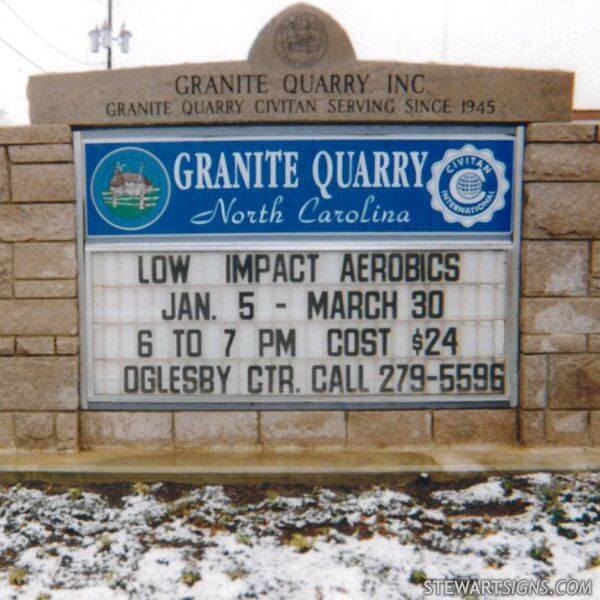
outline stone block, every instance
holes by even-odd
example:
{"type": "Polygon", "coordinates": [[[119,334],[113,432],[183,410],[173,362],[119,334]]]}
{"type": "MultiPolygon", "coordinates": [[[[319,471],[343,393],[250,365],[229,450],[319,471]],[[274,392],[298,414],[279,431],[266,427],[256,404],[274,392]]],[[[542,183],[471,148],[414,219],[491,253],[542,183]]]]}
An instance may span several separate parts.
{"type": "MultiPolygon", "coordinates": [[[[571,117],[573,73],[433,64],[405,65],[389,62],[356,62],[347,35],[338,28],[323,29],[310,39],[310,43],[327,39],[322,58],[314,65],[283,59],[277,54],[275,41],[294,16],[287,12],[276,16],[264,29],[251,48],[248,65],[239,62],[194,64],[186,67],[186,72],[201,78],[224,76],[228,78],[238,73],[260,72],[267,82],[263,89],[234,90],[227,98],[244,100],[241,114],[195,114],[182,110],[182,98],[172,84],[182,72],[180,65],[112,70],[109,74],[100,70],[54,74],[46,73],[32,76],[27,84],[31,123],[64,123],[112,127],[171,124],[245,123],[270,122],[289,123],[292,117],[294,122],[312,123],[353,122],[358,123],[387,121],[392,122],[479,122],[512,123],[567,120],[571,117]],[[445,110],[425,111],[394,110],[383,115],[378,111],[352,110],[332,111],[327,99],[335,100],[331,86],[316,86],[313,92],[293,95],[300,101],[310,99],[315,102],[315,110],[289,112],[272,110],[265,116],[263,107],[289,95],[282,86],[282,81],[293,65],[308,67],[312,76],[326,80],[331,73],[359,73],[370,78],[365,93],[347,88],[342,97],[350,103],[364,97],[380,103],[391,97],[386,92],[386,79],[392,73],[406,69],[424,77],[427,99],[444,98],[445,110]],[[468,97],[481,101],[488,98],[496,101],[494,114],[482,115],[477,109],[470,113],[461,111],[462,102],[468,97]],[[130,102],[142,108],[150,102],[155,102],[159,110],[129,110],[130,102]],[[115,104],[117,99],[125,108],[124,112],[115,104]],[[163,102],[169,107],[160,111],[163,102]]],[[[292,12],[312,12],[312,6],[293,6],[292,12]]],[[[327,27],[322,12],[316,18],[327,27]]],[[[307,37],[298,43],[309,42],[307,37]]]]}
{"type": "Polygon", "coordinates": [[[521,265],[522,294],[526,296],[587,296],[588,281],[589,247],[588,242],[567,241],[525,241],[522,246],[521,265]]]}
{"type": "Polygon", "coordinates": [[[52,243],[20,243],[14,244],[14,277],[21,279],[70,279],[76,276],[77,268],[76,251],[75,244],[71,242],[54,242],[52,243]]]}
{"type": "Polygon", "coordinates": [[[594,354],[577,354],[575,355],[558,355],[549,357],[549,404],[550,408],[567,409],[600,409],[600,355],[594,354]]]}
{"type": "Polygon", "coordinates": [[[519,397],[520,407],[524,409],[539,409],[546,407],[547,389],[547,365],[546,356],[542,355],[522,355],[520,360],[519,393],[519,397]]]}
{"type": "Polygon", "coordinates": [[[573,334],[600,333],[600,298],[559,298],[555,299],[543,298],[526,298],[521,300],[521,334],[560,334],[564,333],[573,334]]]}
{"type": "Polygon", "coordinates": [[[56,350],[57,354],[62,355],[77,355],[79,351],[79,336],[57,336],[55,341],[56,343],[56,350]]]}
{"type": "Polygon", "coordinates": [[[12,297],[13,291],[13,258],[12,245],[8,244],[0,244],[0,298],[8,298],[12,297]]]}
{"type": "Polygon", "coordinates": [[[546,122],[548,123],[533,123],[527,126],[526,137],[528,142],[560,142],[564,143],[573,142],[594,142],[596,125],[584,123],[546,122]]]}
{"type": "Polygon", "coordinates": [[[529,446],[535,446],[544,445],[546,441],[545,428],[545,418],[544,411],[532,411],[528,410],[519,412],[520,437],[522,445],[529,446]]]}
{"type": "Polygon", "coordinates": [[[9,164],[6,149],[0,146],[0,203],[6,202],[10,201],[10,187],[9,164]]]}
{"type": "Polygon", "coordinates": [[[73,298],[77,296],[77,283],[75,279],[61,280],[16,280],[14,283],[14,293],[16,298],[73,298]]]}
{"type": "Polygon", "coordinates": [[[73,299],[52,299],[40,300],[23,299],[19,300],[0,300],[0,335],[22,335],[27,336],[64,334],[78,334],[77,302],[73,299]]]}
{"type": "Polygon", "coordinates": [[[75,210],[73,205],[67,204],[54,204],[52,205],[24,205],[20,206],[8,205],[0,205],[0,240],[9,242],[16,241],[48,241],[55,240],[59,241],[75,239],[75,210]]]}
{"type": "Polygon", "coordinates": [[[73,150],[71,144],[46,144],[42,145],[18,145],[9,147],[9,154],[10,160],[14,163],[50,163],[73,162],[73,150]]]}
{"type": "Polygon", "coordinates": [[[0,127],[0,144],[6,145],[15,144],[40,144],[69,143],[73,140],[70,127],[66,125],[38,125],[34,126],[28,125],[23,126],[0,127]]]}
{"type": "Polygon", "coordinates": [[[260,442],[268,446],[312,447],[333,446],[343,446],[346,438],[344,413],[340,411],[307,411],[285,412],[274,411],[260,413],[260,442]]]}
{"type": "Polygon", "coordinates": [[[15,431],[14,414],[11,412],[0,412],[0,449],[5,450],[14,449],[15,445],[15,431]]]}
{"type": "Polygon", "coordinates": [[[42,164],[28,165],[22,164],[13,166],[11,172],[12,194],[12,201],[24,203],[37,202],[75,202],[74,173],[73,164],[42,164]]]}
{"type": "Polygon", "coordinates": [[[34,337],[17,337],[16,346],[16,355],[50,355],[54,354],[54,337],[36,336],[34,337]]]}
{"type": "Polygon", "coordinates": [[[592,276],[596,277],[600,277],[600,242],[593,242],[591,245],[592,250],[591,255],[591,272],[592,276]]]}
{"type": "Polygon", "coordinates": [[[26,450],[52,450],[56,447],[54,423],[54,415],[51,413],[15,413],[15,432],[16,448],[26,450]]]}
{"type": "Polygon", "coordinates": [[[400,411],[352,411],[348,413],[348,426],[347,442],[348,446],[357,446],[373,448],[396,447],[429,444],[431,440],[431,412],[423,410],[402,410],[400,411]]]}
{"type": "Polygon", "coordinates": [[[600,181],[600,144],[549,144],[528,144],[525,149],[524,176],[524,181],[600,181]]]}
{"type": "Polygon", "coordinates": [[[590,435],[590,442],[592,446],[600,446],[600,411],[591,411],[590,416],[590,429],[589,427],[590,435]]]}
{"type": "Polygon", "coordinates": [[[15,337],[0,337],[0,356],[10,356],[15,354],[15,337]]]}
{"type": "Polygon", "coordinates": [[[591,245],[591,251],[590,274],[591,278],[590,283],[590,291],[592,295],[600,295],[600,242],[593,242],[591,245]]]}
{"type": "Polygon", "coordinates": [[[2,392],[0,396],[0,410],[75,410],[78,406],[79,399],[78,386],[78,362],[76,357],[54,357],[0,357],[0,380],[2,384],[2,392]]]}
{"type": "Polygon", "coordinates": [[[547,441],[555,445],[576,446],[586,446],[590,444],[589,425],[589,413],[586,411],[551,411],[547,413],[547,441]]]}
{"type": "Polygon", "coordinates": [[[71,412],[69,413],[57,413],[55,417],[56,445],[56,449],[60,451],[74,451],[78,449],[79,427],[79,418],[77,412],[71,412]]]}
{"type": "Polygon", "coordinates": [[[213,411],[215,412],[176,412],[174,416],[174,432],[175,446],[183,448],[224,449],[246,448],[258,445],[258,414],[253,412],[213,411]]]}
{"type": "Polygon", "coordinates": [[[590,239],[600,239],[600,183],[531,183],[524,186],[525,194],[525,201],[523,217],[523,235],[524,239],[543,238],[590,239]]]}
{"type": "Polygon", "coordinates": [[[588,343],[588,351],[594,353],[600,353],[600,334],[593,334],[589,336],[588,343]]]}
{"type": "Polygon", "coordinates": [[[434,410],[433,415],[433,438],[436,443],[448,445],[461,444],[513,444],[517,441],[516,410],[512,409],[454,409],[452,410],[434,410]]]}
{"type": "Polygon", "coordinates": [[[147,448],[169,448],[173,446],[172,414],[168,412],[97,412],[82,412],[80,416],[80,445],[83,449],[102,448],[134,447],[147,448]]]}
{"type": "Polygon", "coordinates": [[[520,347],[521,352],[529,354],[554,353],[574,353],[586,351],[586,334],[545,334],[537,335],[522,335],[520,347]]]}

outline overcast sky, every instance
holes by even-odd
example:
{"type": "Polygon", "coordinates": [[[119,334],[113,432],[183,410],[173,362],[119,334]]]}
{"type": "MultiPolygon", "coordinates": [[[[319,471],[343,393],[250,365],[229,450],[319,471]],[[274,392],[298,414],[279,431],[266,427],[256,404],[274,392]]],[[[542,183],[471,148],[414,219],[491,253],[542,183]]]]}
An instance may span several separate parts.
{"type": "MultiPolygon", "coordinates": [[[[600,0],[372,0],[313,0],[312,4],[330,13],[348,32],[359,58],[422,62],[565,69],[576,72],[575,109],[600,108],[600,0]]],[[[114,53],[115,67],[244,59],[257,32],[273,15],[295,2],[284,0],[114,0],[114,20],[117,30],[124,21],[133,35],[130,54],[124,55],[117,49],[114,53]]],[[[104,54],[89,53],[87,32],[106,18],[107,0],[0,0],[0,109],[5,111],[3,121],[11,123],[28,123],[26,87],[28,77],[35,73],[104,68],[104,54]],[[39,67],[7,47],[7,42],[39,67]]]]}

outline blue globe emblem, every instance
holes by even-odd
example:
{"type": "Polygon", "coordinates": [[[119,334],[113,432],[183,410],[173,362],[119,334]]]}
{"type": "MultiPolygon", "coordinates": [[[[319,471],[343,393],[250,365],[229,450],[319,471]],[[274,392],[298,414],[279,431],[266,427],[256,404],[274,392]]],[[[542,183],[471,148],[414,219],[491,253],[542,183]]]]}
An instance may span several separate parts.
{"type": "Polygon", "coordinates": [[[478,196],[481,193],[483,181],[475,174],[470,172],[459,173],[456,183],[456,188],[459,195],[466,200],[472,200],[478,196]]]}
{"type": "Polygon", "coordinates": [[[498,190],[498,178],[492,166],[478,157],[472,156],[466,156],[467,160],[451,161],[441,173],[439,187],[442,201],[450,211],[460,215],[471,215],[480,213],[487,209],[495,198],[498,190]]]}
{"type": "Polygon", "coordinates": [[[95,208],[104,221],[118,229],[134,231],[144,229],[158,220],[166,209],[170,199],[170,183],[168,174],[162,162],[152,153],[138,147],[124,147],[108,153],[97,166],[92,176],[90,184],[90,193],[95,208]]]}

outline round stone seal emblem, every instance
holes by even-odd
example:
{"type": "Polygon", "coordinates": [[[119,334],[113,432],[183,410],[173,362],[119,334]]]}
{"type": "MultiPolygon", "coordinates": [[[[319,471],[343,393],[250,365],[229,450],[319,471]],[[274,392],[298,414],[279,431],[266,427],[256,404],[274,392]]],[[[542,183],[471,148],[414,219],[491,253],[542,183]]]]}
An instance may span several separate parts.
{"type": "Polygon", "coordinates": [[[433,164],[431,178],[426,185],[431,198],[431,207],[441,213],[447,223],[458,223],[467,228],[479,222],[488,222],[492,220],[494,213],[505,206],[505,196],[511,185],[505,177],[505,164],[494,157],[493,152],[488,149],[478,149],[472,145],[468,144],[459,149],[453,149],[446,151],[442,160],[433,164]]]}
{"type": "Polygon", "coordinates": [[[316,16],[306,12],[291,14],[279,25],[275,35],[275,46],[277,53],[283,62],[293,67],[309,67],[315,64],[322,58],[327,46],[327,32],[325,26],[316,16]]]}
{"type": "Polygon", "coordinates": [[[170,182],[166,169],[160,160],[152,153],[138,147],[124,147],[109,153],[101,160],[95,169],[91,179],[90,188],[91,197],[96,210],[103,220],[118,229],[130,231],[144,229],[159,219],[166,209],[170,199],[170,182]]]}

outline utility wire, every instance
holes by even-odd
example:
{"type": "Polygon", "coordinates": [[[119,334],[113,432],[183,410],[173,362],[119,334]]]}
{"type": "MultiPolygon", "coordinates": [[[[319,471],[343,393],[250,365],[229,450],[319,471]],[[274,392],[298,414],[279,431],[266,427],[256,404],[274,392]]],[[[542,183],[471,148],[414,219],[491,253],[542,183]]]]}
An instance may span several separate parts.
{"type": "Polygon", "coordinates": [[[98,66],[100,63],[93,63],[82,61],[67,54],[55,46],[47,40],[27,23],[5,0],[0,0],[0,1],[22,24],[33,34],[45,44],[59,54],[68,59],[83,65],[92,66],[98,66]]]}
{"type": "Polygon", "coordinates": [[[31,64],[41,71],[46,72],[42,67],[29,58],[19,50],[13,46],[8,42],[2,38],[0,36],[0,42],[4,43],[4,44],[24,59],[31,64]]]}

